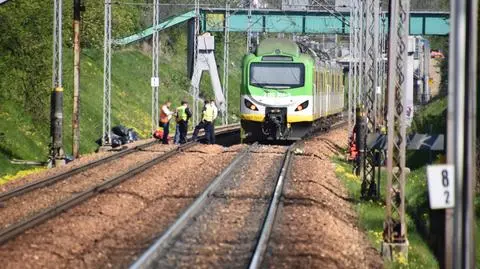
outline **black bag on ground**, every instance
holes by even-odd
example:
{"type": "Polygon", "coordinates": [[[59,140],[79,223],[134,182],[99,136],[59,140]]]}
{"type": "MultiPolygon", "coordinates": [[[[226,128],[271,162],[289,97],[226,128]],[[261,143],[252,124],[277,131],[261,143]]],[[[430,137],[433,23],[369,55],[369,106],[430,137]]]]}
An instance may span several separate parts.
{"type": "Polygon", "coordinates": [[[129,129],[128,134],[128,138],[129,142],[131,142],[139,140],[138,135],[135,131],[132,130],[134,129],[129,129]]]}
{"type": "Polygon", "coordinates": [[[118,125],[114,127],[113,126],[112,131],[115,135],[124,137],[128,137],[128,134],[130,129],[122,125],[118,125]]]}
{"type": "MultiPolygon", "coordinates": [[[[111,133],[111,143],[112,148],[118,147],[119,146],[123,144],[124,144],[128,143],[123,141],[128,141],[128,138],[122,138],[122,137],[117,135],[113,133],[111,133]]],[[[96,142],[100,147],[102,144],[102,138],[98,138],[100,139],[96,140],[96,142]]],[[[105,137],[107,137],[107,134],[105,134],[105,137]]]]}

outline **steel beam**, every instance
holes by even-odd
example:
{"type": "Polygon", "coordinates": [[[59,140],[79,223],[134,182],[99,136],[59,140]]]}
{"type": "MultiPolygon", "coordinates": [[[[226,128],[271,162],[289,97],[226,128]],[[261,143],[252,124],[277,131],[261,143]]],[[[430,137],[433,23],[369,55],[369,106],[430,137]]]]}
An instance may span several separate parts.
{"type": "Polygon", "coordinates": [[[73,158],[79,158],[80,136],[80,72],[80,55],[81,51],[80,44],[80,34],[81,12],[81,0],[74,0],[74,10],[73,14],[74,18],[73,26],[74,38],[74,84],[73,103],[72,126],[73,139],[72,140],[72,152],[73,158]]]}
{"type": "Polygon", "coordinates": [[[104,28],[104,84],[103,107],[103,120],[102,147],[107,148],[111,147],[111,81],[111,57],[112,52],[111,23],[112,19],[111,8],[111,0],[105,0],[104,28]]]}
{"type": "MultiPolygon", "coordinates": [[[[159,30],[153,32],[152,47],[152,76],[151,80],[152,92],[152,135],[158,129],[159,125],[159,88],[160,84],[159,73],[160,34],[159,30]]],[[[160,4],[159,0],[154,0],[153,5],[153,28],[157,29],[160,22],[160,4]]]]}
{"type": "Polygon", "coordinates": [[[62,65],[63,57],[63,51],[62,47],[63,43],[62,34],[62,22],[63,0],[54,0],[54,14],[53,37],[53,64],[52,87],[53,89],[51,95],[51,137],[49,166],[59,166],[65,164],[65,156],[63,146],[63,63],[62,65]]]}
{"type": "Polygon", "coordinates": [[[225,15],[224,28],[225,26],[224,33],[224,49],[223,60],[224,58],[223,67],[223,78],[222,85],[223,93],[225,100],[225,112],[223,116],[223,124],[228,126],[228,105],[229,101],[228,98],[229,76],[229,47],[230,43],[229,38],[229,29],[230,5],[229,0],[226,1],[225,15]]]}
{"type": "MultiPolygon", "coordinates": [[[[197,66],[198,58],[198,38],[200,30],[200,9],[199,4],[200,6],[199,0],[195,0],[195,6],[194,11],[195,15],[194,20],[194,50],[192,79],[193,79],[193,75],[195,71],[195,67],[197,66]]],[[[196,126],[199,122],[199,107],[198,103],[199,99],[199,88],[193,85],[190,89],[190,94],[192,95],[193,101],[193,115],[192,119],[193,123],[193,126],[196,126]]]]}
{"type": "Polygon", "coordinates": [[[252,35],[252,0],[247,0],[248,4],[248,18],[247,37],[247,46],[246,51],[247,49],[247,54],[251,52],[252,48],[251,33],[252,35]]]}
{"type": "MultiPolygon", "coordinates": [[[[350,60],[349,61],[348,84],[348,126],[349,138],[350,140],[350,135],[353,129],[354,124],[354,120],[355,114],[353,108],[354,97],[353,96],[354,89],[353,88],[354,73],[353,52],[353,46],[354,42],[353,40],[354,34],[354,30],[349,30],[349,56],[350,60]]],[[[355,24],[353,15],[354,11],[353,1],[350,1],[349,11],[350,13],[350,28],[354,27],[355,24]]]]}
{"type": "MultiPolygon", "coordinates": [[[[365,40],[365,54],[366,58],[365,67],[364,94],[362,99],[364,106],[365,116],[366,114],[367,129],[364,133],[364,145],[366,145],[367,136],[376,132],[376,92],[378,76],[377,76],[378,45],[379,31],[377,27],[380,26],[378,22],[379,18],[378,10],[379,6],[379,0],[364,1],[365,6],[364,13],[366,23],[364,32],[365,40]]],[[[361,192],[361,196],[365,199],[377,198],[377,189],[375,179],[375,153],[366,147],[364,150],[365,154],[364,158],[362,179],[361,192]]]]}
{"type": "Polygon", "coordinates": [[[406,78],[407,45],[408,39],[409,19],[409,0],[390,0],[390,20],[388,85],[388,114],[387,118],[388,132],[387,159],[387,182],[385,190],[386,204],[386,216],[384,227],[382,250],[382,255],[387,259],[391,260],[400,255],[408,258],[408,249],[407,228],[405,218],[405,162],[406,140],[405,108],[404,110],[405,95],[407,83],[406,78]]]}
{"type": "Polygon", "coordinates": [[[451,2],[451,31],[449,51],[450,55],[449,68],[449,79],[447,141],[447,163],[454,165],[455,169],[455,209],[448,209],[446,213],[445,258],[445,268],[475,268],[475,247],[474,224],[475,218],[474,203],[476,172],[476,119],[477,69],[477,17],[478,1],[457,0],[451,2]]]}

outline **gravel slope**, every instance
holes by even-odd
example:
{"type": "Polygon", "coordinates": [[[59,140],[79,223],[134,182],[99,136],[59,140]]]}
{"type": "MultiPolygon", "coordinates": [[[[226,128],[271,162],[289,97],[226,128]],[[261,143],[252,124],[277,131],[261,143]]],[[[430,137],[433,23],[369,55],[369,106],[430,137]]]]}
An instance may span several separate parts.
{"type": "Polygon", "coordinates": [[[163,162],[110,190],[89,200],[82,204],[0,246],[0,258],[3,268],[121,268],[128,266],[138,253],[148,246],[176,217],[207,185],[228,163],[235,156],[236,152],[225,152],[221,146],[199,146],[194,147],[191,153],[182,153],[163,162]]]}
{"type": "Polygon", "coordinates": [[[336,129],[328,133],[313,138],[305,142],[303,156],[295,155],[291,176],[285,185],[283,202],[271,239],[264,266],[268,268],[382,268],[382,261],[378,253],[370,244],[362,231],[357,225],[357,218],[346,190],[334,172],[335,168],[329,158],[338,153],[339,147],[346,147],[347,133],[344,129],[336,129]]]}

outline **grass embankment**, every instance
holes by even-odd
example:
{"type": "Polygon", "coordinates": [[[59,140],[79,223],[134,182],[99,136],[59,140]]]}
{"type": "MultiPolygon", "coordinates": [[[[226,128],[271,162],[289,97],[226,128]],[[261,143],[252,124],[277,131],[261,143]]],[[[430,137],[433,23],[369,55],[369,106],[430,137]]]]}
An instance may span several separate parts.
{"type": "MultiPolygon", "coordinates": [[[[112,125],[122,124],[134,128],[141,136],[146,136],[150,127],[150,114],[151,109],[150,100],[151,93],[147,80],[150,76],[148,67],[150,62],[150,58],[137,51],[122,51],[114,54],[112,60],[114,73],[112,77],[112,125]]],[[[1,147],[0,162],[0,177],[5,181],[11,178],[16,172],[27,168],[27,166],[10,164],[9,159],[13,158],[29,160],[43,161],[47,160],[49,139],[49,122],[32,122],[31,117],[7,102],[1,109],[2,119],[0,123],[0,130],[5,133],[1,147]]],[[[92,50],[84,50],[82,54],[81,72],[82,80],[80,112],[81,136],[80,150],[81,154],[93,152],[97,147],[95,141],[101,136],[103,111],[103,55],[100,51],[92,50]]],[[[71,128],[72,104],[73,100],[72,89],[72,69],[71,64],[73,55],[69,52],[65,52],[64,85],[64,144],[67,154],[71,154],[72,133],[71,128]]]]}
{"type": "MultiPolygon", "coordinates": [[[[419,217],[410,214],[410,209],[422,207],[425,199],[422,194],[426,189],[426,181],[420,176],[424,171],[418,170],[408,175],[406,190],[406,198],[408,206],[407,225],[409,245],[408,260],[403,257],[397,257],[396,261],[387,265],[387,268],[438,268],[438,264],[432,252],[417,229],[415,218],[419,217]]],[[[381,202],[375,201],[365,201],[360,198],[361,180],[352,173],[351,165],[340,159],[335,159],[337,176],[343,181],[348,190],[351,197],[354,201],[359,217],[360,224],[367,234],[374,247],[380,251],[383,238],[383,226],[385,215],[384,192],[382,192],[381,202]]],[[[385,187],[385,175],[382,175],[381,187],[385,187]]],[[[427,218],[426,215],[421,217],[427,218]]]]}
{"type": "MultiPolygon", "coordinates": [[[[440,160],[438,153],[433,153],[417,151],[407,152],[407,165],[412,171],[407,177],[406,188],[406,202],[408,238],[410,243],[408,256],[408,261],[402,258],[386,266],[393,268],[439,268],[438,260],[433,253],[442,245],[442,218],[441,211],[429,209],[426,168],[430,161],[440,160]]],[[[361,180],[351,173],[351,166],[342,160],[336,158],[337,168],[337,175],[343,180],[355,202],[356,208],[359,214],[360,223],[367,232],[372,243],[379,249],[382,240],[383,224],[385,213],[385,207],[384,202],[365,201],[360,199],[361,180]]],[[[447,98],[441,97],[434,100],[417,112],[409,132],[436,134],[446,134],[446,120],[447,98]]],[[[480,197],[478,194],[475,202],[477,219],[476,224],[476,230],[480,231],[480,197]]],[[[476,262],[480,265],[480,233],[476,232],[476,262]]],[[[384,201],[384,191],[386,175],[382,173],[381,185],[382,189],[382,201],[384,201]]]]}
{"type": "MultiPolygon", "coordinates": [[[[151,56],[135,47],[118,49],[113,53],[112,62],[112,115],[112,126],[121,124],[134,129],[144,138],[150,136],[151,122],[151,101],[152,91],[150,86],[151,68],[151,56]]],[[[8,101],[0,105],[0,133],[5,133],[0,138],[0,184],[26,174],[25,168],[35,171],[39,169],[31,166],[11,164],[10,159],[18,159],[40,161],[46,161],[48,155],[49,135],[49,122],[34,122],[30,116],[14,103],[8,101]]],[[[82,53],[81,64],[80,129],[81,134],[80,153],[85,154],[93,152],[97,147],[95,141],[101,136],[102,130],[103,104],[103,50],[84,49],[82,53]]],[[[176,107],[184,99],[191,99],[188,93],[190,83],[187,77],[186,58],[186,36],[181,28],[170,33],[172,38],[168,39],[169,43],[162,41],[162,53],[160,61],[160,77],[161,83],[159,95],[160,103],[168,99],[172,101],[172,108],[176,107]]],[[[230,71],[229,104],[230,122],[238,120],[240,79],[241,75],[240,68],[241,59],[244,51],[243,39],[240,35],[233,37],[230,49],[230,71]]],[[[71,49],[65,49],[64,66],[64,144],[67,154],[71,154],[72,135],[71,126],[73,98],[72,91],[73,76],[72,67],[73,59],[71,49]]],[[[201,82],[201,98],[209,98],[213,97],[208,73],[201,82]]],[[[222,69],[223,63],[223,46],[217,46],[216,57],[217,63],[222,69]]],[[[217,37],[218,44],[223,41],[221,37],[217,37]]],[[[172,132],[176,126],[171,124],[172,132]]],[[[162,40],[167,40],[167,36],[163,36],[162,40]]],[[[50,108],[37,108],[45,110],[50,108]]]]}
{"type": "MultiPolygon", "coordinates": [[[[434,153],[415,151],[417,152],[408,152],[407,165],[412,171],[407,176],[406,189],[407,232],[409,244],[408,260],[401,256],[394,262],[386,265],[390,268],[438,268],[439,265],[434,253],[440,239],[433,230],[438,231],[438,224],[435,220],[437,212],[429,210],[426,171],[426,165],[431,161],[435,160],[438,156],[434,153]]],[[[343,180],[355,202],[361,225],[367,232],[369,238],[376,248],[380,250],[382,240],[383,226],[385,215],[385,190],[386,174],[382,171],[381,182],[381,201],[365,201],[360,199],[361,180],[351,173],[351,166],[342,160],[336,158],[337,168],[337,175],[343,180]]],[[[447,102],[446,98],[438,98],[417,112],[409,132],[437,134],[444,134],[446,129],[446,112],[447,102]]]]}

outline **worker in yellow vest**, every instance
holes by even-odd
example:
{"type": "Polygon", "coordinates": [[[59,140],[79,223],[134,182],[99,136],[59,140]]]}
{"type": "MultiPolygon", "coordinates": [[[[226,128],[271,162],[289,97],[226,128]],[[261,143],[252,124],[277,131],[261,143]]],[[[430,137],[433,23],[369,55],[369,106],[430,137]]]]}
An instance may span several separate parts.
{"type": "Polygon", "coordinates": [[[176,131],[174,139],[174,143],[177,144],[182,144],[186,143],[186,138],[188,127],[188,122],[192,114],[188,106],[188,102],[186,101],[182,101],[180,106],[176,109],[176,131]]]}
{"type": "Polygon", "coordinates": [[[211,99],[210,102],[210,104],[213,110],[213,116],[210,133],[210,140],[212,144],[215,144],[215,121],[218,115],[218,109],[215,102],[215,99],[211,99]]]}
{"type": "Polygon", "coordinates": [[[192,138],[192,140],[196,141],[198,134],[199,130],[203,128],[205,131],[205,135],[208,144],[213,144],[215,141],[211,139],[212,133],[212,126],[214,118],[214,109],[210,102],[206,100],[204,108],[202,114],[202,120],[195,128],[192,138]]]}
{"type": "Polygon", "coordinates": [[[168,144],[169,124],[170,119],[171,119],[174,112],[170,111],[171,102],[169,101],[168,101],[163,105],[162,105],[160,113],[160,125],[163,129],[163,136],[162,143],[164,144],[168,144]]]}

